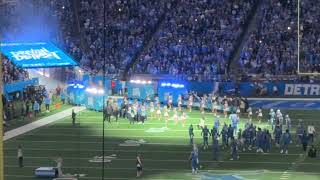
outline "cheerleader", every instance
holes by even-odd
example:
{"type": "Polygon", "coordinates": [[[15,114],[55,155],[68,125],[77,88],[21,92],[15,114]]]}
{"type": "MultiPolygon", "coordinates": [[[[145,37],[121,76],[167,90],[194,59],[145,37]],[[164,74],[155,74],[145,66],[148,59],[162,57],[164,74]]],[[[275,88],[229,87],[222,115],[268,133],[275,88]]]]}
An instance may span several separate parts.
{"type": "Polygon", "coordinates": [[[178,109],[181,113],[182,107],[181,109],[182,105],[182,97],[180,94],[178,97],[178,109]]]}
{"type": "Polygon", "coordinates": [[[154,104],[151,100],[150,105],[149,109],[150,107],[150,113],[152,119],[154,117],[155,107],[154,109],[154,104]]]}
{"type": "Polygon", "coordinates": [[[166,106],[163,108],[165,123],[166,123],[166,127],[167,127],[169,118],[168,108],[166,106]]]}
{"type": "Polygon", "coordinates": [[[179,119],[177,110],[175,107],[173,110],[173,119],[175,123],[176,124],[177,124],[179,119]]]}
{"type": "Polygon", "coordinates": [[[263,117],[262,110],[260,107],[256,113],[257,113],[257,118],[259,123],[261,123],[262,117],[263,117]]]}
{"type": "Polygon", "coordinates": [[[157,111],[156,110],[156,115],[159,121],[161,120],[161,109],[160,104],[158,104],[157,111]]]}
{"type": "Polygon", "coordinates": [[[217,116],[217,106],[218,108],[217,103],[216,99],[215,99],[212,104],[212,113],[214,113],[214,116],[217,116]]]}
{"type": "Polygon", "coordinates": [[[249,122],[250,121],[251,123],[252,119],[252,108],[250,106],[247,110],[249,122]]]}
{"type": "Polygon", "coordinates": [[[204,113],[204,111],[206,102],[206,98],[204,95],[201,99],[200,106],[200,110],[203,115],[204,113]]]}
{"type": "Polygon", "coordinates": [[[185,112],[183,112],[180,118],[183,128],[184,127],[186,123],[187,116],[185,112]]]}
{"type": "Polygon", "coordinates": [[[172,100],[172,96],[170,93],[168,97],[167,105],[169,109],[169,112],[171,110],[172,106],[173,98],[172,100]]]}
{"type": "Polygon", "coordinates": [[[193,97],[192,93],[189,97],[188,104],[189,112],[193,111],[192,110],[193,101],[193,97]]]}
{"type": "Polygon", "coordinates": [[[206,117],[202,116],[199,122],[198,127],[198,128],[202,130],[205,126],[205,118],[206,117]]]}
{"type": "Polygon", "coordinates": [[[137,101],[135,101],[132,108],[134,115],[134,121],[138,121],[138,107],[139,105],[137,101]]]}
{"type": "Polygon", "coordinates": [[[223,109],[225,118],[227,118],[228,114],[229,106],[228,108],[228,103],[229,102],[225,101],[224,106],[224,111],[223,109]]]}

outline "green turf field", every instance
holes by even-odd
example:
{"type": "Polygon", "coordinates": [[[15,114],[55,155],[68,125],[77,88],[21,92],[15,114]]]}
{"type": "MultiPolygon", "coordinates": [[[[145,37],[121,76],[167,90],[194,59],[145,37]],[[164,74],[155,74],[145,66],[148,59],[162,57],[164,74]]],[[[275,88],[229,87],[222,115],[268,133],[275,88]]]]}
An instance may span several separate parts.
{"type": "MultiPolygon", "coordinates": [[[[320,159],[310,159],[302,155],[302,147],[290,144],[288,155],[282,155],[275,146],[269,154],[259,154],[254,151],[240,152],[240,159],[236,161],[230,161],[230,149],[221,150],[219,162],[212,160],[212,152],[210,148],[205,151],[200,149],[200,161],[202,168],[199,174],[192,175],[188,159],[191,149],[189,144],[188,127],[184,127],[180,124],[176,125],[171,120],[167,130],[163,128],[166,123],[150,118],[144,125],[140,124],[129,125],[128,120],[120,119],[118,123],[106,124],[105,155],[109,156],[116,153],[117,158],[106,157],[112,161],[105,164],[105,179],[135,179],[135,159],[138,152],[142,154],[144,169],[144,175],[142,179],[173,179],[197,179],[201,180],[222,179],[227,180],[244,179],[269,180],[273,179],[308,180],[320,180],[320,159]],[[142,144],[131,142],[131,146],[118,146],[128,140],[133,140],[137,141],[142,139],[146,142],[142,144]]],[[[34,169],[41,166],[55,166],[54,159],[59,156],[64,157],[63,174],[86,174],[82,179],[101,179],[101,163],[88,161],[100,161],[97,157],[102,155],[102,113],[87,110],[78,114],[78,123],[76,127],[72,127],[70,117],[20,136],[5,142],[5,180],[35,180],[33,173],[34,169]],[[25,168],[18,168],[17,155],[17,147],[20,143],[23,147],[25,159],[25,168]]],[[[320,123],[318,111],[298,111],[288,111],[294,124],[301,118],[306,122],[314,122],[318,131],[320,123]]],[[[200,116],[199,110],[188,114],[187,124],[198,124],[200,116]]],[[[200,145],[202,141],[199,130],[195,126],[195,142],[200,145]]],[[[206,122],[211,129],[213,122],[213,114],[206,113],[206,122]]],[[[268,127],[267,123],[262,123],[261,126],[268,127]]],[[[247,121],[242,117],[241,122],[247,121]]],[[[241,123],[240,128],[245,124],[241,123]]]]}

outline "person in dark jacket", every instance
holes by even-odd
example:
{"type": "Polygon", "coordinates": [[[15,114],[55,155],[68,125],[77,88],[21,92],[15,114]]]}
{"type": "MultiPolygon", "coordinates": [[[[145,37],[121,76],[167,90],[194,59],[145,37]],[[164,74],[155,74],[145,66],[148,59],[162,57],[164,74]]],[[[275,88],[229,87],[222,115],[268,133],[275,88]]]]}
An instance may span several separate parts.
{"type": "Polygon", "coordinates": [[[306,131],[304,131],[301,138],[301,142],[303,149],[304,152],[306,153],[309,140],[309,137],[306,131]]]}

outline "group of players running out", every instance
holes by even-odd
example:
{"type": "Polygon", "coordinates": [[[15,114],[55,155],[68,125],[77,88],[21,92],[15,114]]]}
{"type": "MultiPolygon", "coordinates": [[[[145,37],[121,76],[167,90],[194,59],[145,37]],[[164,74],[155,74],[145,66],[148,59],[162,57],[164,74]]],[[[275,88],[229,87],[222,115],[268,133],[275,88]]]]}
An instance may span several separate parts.
{"type": "MultiPolygon", "coordinates": [[[[148,117],[155,118],[159,120],[164,120],[167,126],[169,120],[173,120],[176,124],[181,123],[184,127],[187,122],[187,111],[191,112],[193,107],[197,104],[202,115],[196,127],[200,130],[203,138],[203,149],[206,150],[209,148],[209,137],[212,137],[212,151],[213,159],[218,159],[220,147],[221,149],[231,148],[231,160],[235,160],[239,159],[238,151],[250,151],[254,149],[258,153],[268,153],[273,145],[280,149],[280,153],[288,154],[289,144],[295,141],[297,146],[301,146],[305,153],[309,144],[313,145],[315,133],[315,129],[313,125],[306,126],[302,120],[299,120],[296,130],[296,138],[291,137],[292,122],[288,114],[284,116],[279,109],[275,111],[270,109],[268,118],[263,118],[263,112],[261,107],[254,113],[247,100],[239,97],[223,97],[211,95],[199,97],[196,93],[191,93],[186,96],[179,95],[176,102],[177,107],[173,106],[173,99],[172,95],[168,95],[166,101],[166,105],[161,106],[158,96],[152,100],[149,96],[141,104],[138,100],[130,101],[125,97],[120,108],[111,99],[107,106],[108,114],[115,116],[119,115],[124,118],[128,118],[131,124],[138,121],[144,122],[148,117]],[[210,110],[214,115],[213,126],[210,130],[205,122],[205,110],[210,110]],[[263,119],[267,119],[272,131],[258,127],[263,119]],[[248,116],[243,129],[238,128],[241,114],[248,116]],[[224,117],[230,119],[230,124],[228,125],[225,123],[221,126],[219,113],[223,113],[224,117]],[[251,121],[255,113],[259,124],[257,126],[251,121]],[[168,112],[173,111],[173,115],[171,118],[168,112]],[[187,106],[187,110],[182,109],[183,106],[187,106]]],[[[193,137],[194,139],[193,125],[189,125],[189,131],[190,143],[193,147],[190,157],[193,172],[197,172],[199,161],[199,152],[196,144],[194,144],[193,137]]]]}

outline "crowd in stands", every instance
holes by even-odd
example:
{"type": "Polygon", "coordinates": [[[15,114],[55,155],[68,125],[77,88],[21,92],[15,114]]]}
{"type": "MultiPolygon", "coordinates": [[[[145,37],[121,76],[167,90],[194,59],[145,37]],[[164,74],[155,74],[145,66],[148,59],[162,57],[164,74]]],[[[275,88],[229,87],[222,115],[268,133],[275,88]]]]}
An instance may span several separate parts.
{"type": "MultiPolygon", "coordinates": [[[[211,80],[217,75],[226,73],[231,53],[236,47],[237,41],[250,14],[258,0],[232,0],[228,1],[208,0],[175,1],[171,0],[158,1],[140,0],[116,0],[107,2],[106,15],[106,74],[119,76],[133,59],[137,52],[142,49],[145,41],[152,34],[153,30],[157,29],[150,44],[129,73],[169,74],[177,78],[192,80],[211,80]]],[[[248,38],[242,50],[239,64],[247,73],[269,75],[296,74],[297,66],[297,2],[290,0],[286,1],[280,0],[261,1],[262,6],[257,13],[259,17],[255,28],[248,38]]],[[[94,74],[102,73],[103,54],[103,35],[104,21],[103,0],[92,1],[88,0],[79,0],[78,5],[66,0],[37,1],[31,0],[34,8],[47,6],[48,10],[54,10],[53,15],[58,22],[58,30],[51,39],[78,61],[83,69],[94,74]]],[[[303,0],[301,4],[301,41],[300,72],[320,72],[319,24],[320,14],[316,2],[303,0]]],[[[19,34],[21,25],[15,26],[15,22],[11,22],[15,14],[14,6],[9,6],[2,11],[0,20],[4,26],[0,26],[0,33],[7,32],[14,34],[19,34]]],[[[7,73],[17,76],[28,76],[23,72],[17,75],[17,70],[5,62],[4,67],[7,73]]],[[[22,77],[4,77],[5,82],[11,82],[22,77]]],[[[16,18],[17,24],[22,23],[20,18],[16,18]]],[[[67,72],[73,73],[73,69],[69,68],[67,72]]]]}
{"type": "Polygon", "coordinates": [[[12,83],[16,81],[23,81],[29,79],[29,75],[27,71],[17,67],[10,61],[6,58],[3,57],[2,60],[2,74],[3,72],[2,81],[5,83],[12,83]]]}
{"type": "Polygon", "coordinates": [[[236,1],[238,0],[227,1],[211,0],[213,1],[202,0],[200,1],[181,1],[178,5],[176,9],[171,12],[165,19],[162,29],[156,34],[156,39],[154,43],[135,68],[135,72],[141,73],[162,74],[170,74],[178,78],[193,80],[210,79],[217,74],[225,74],[230,54],[233,49],[237,39],[242,31],[242,26],[246,20],[251,9],[256,1],[254,0],[236,1]]]}
{"type": "MultiPolygon", "coordinates": [[[[159,18],[163,13],[166,8],[170,9],[171,5],[169,1],[160,1],[138,0],[122,1],[119,0],[115,1],[108,1],[106,12],[106,30],[107,38],[106,42],[107,56],[106,58],[107,62],[107,74],[117,74],[125,68],[139,48],[141,48],[144,40],[149,33],[155,26],[159,18]]],[[[80,61],[83,66],[90,69],[94,72],[97,73],[102,71],[103,55],[103,7],[102,9],[103,1],[97,1],[81,0],[81,8],[79,13],[81,30],[84,34],[84,38],[89,47],[86,52],[81,58],[80,61]]]]}
{"type": "MultiPolygon", "coordinates": [[[[261,74],[265,76],[272,75],[291,75],[297,73],[298,46],[297,27],[297,2],[291,0],[287,1],[277,0],[271,0],[263,3],[259,15],[255,30],[250,35],[245,45],[242,50],[240,60],[240,64],[246,72],[253,74],[261,74]]],[[[319,60],[320,50],[318,46],[320,41],[319,32],[319,6],[313,1],[301,1],[300,42],[300,72],[319,72],[319,60]]]]}

